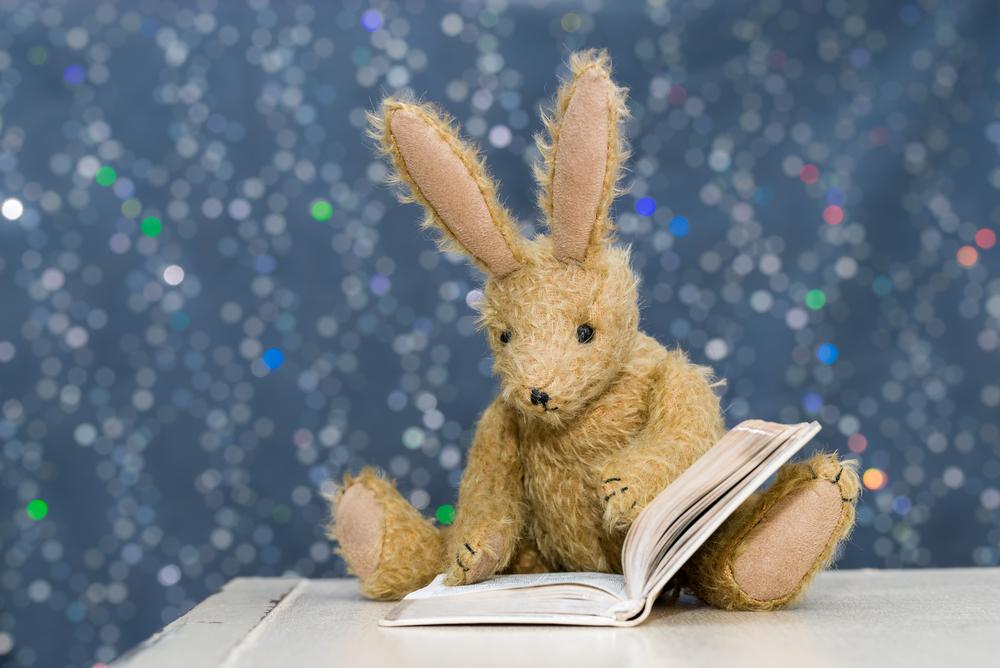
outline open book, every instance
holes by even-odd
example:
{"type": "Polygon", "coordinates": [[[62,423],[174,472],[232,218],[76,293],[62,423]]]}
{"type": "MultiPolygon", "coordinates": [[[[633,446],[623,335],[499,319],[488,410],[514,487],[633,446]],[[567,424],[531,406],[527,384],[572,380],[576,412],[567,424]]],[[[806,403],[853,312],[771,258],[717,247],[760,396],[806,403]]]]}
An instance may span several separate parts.
{"type": "Polygon", "coordinates": [[[627,533],[622,552],[623,575],[596,573],[554,573],[497,576],[481,583],[461,586],[444,586],[441,575],[425,587],[408,595],[379,623],[383,626],[401,626],[496,623],[632,626],[645,621],[662,589],[713,532],[759,487],[821,430],[817,422],[786,425],[751,419],[738,425],[669,485],[642,510],[627,533]]]}

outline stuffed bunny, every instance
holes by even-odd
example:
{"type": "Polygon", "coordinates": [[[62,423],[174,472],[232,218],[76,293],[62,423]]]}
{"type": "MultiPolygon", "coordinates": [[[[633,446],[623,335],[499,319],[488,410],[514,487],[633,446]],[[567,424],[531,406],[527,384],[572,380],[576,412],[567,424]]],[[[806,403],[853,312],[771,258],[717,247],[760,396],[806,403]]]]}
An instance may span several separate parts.
{"type": "MultiPolygon", "coordinates": [[[[444,248],[462,253],[486,273],[480,320],[494,355],[501,390],[479,420],[459,492],[456,521],[448,528],[437,528],[410,505],[389,482],[370,469],[346,478],[332,500],[331,535],[368,598],[398,599],[444,572],[447,585],[473,584],[496,574],[561,570],[620,572],[624,533],[644,506],[721,437],[725,429],[710,369],[692,364],[680,350],[669,350],[639,329],[636,277],[630,267],[628,249],[612,245],[614,228],[609,214],[626,153],[618,126],[627,113],[624,90],[611,81],[609,60],[604,52],[583,52],[571,56],[571,79],[561,85],[551,116],[543,118],[548,137],[537,139],[543,162],[536,166],[540,206],[550,233],[525,240],[503,205],[477,151],[459,138],[451,120],[432,106],[388,97],[371,117],[371,132],[392,164],[405,201],[415,201],[425,209],[424,225],[440,231],[444,248]]],[[[830,562],[837,543],[851,530],[859,487],[856,471],[830,455],[818,455],[808,462],[786,465],[768,491],[752,498],[722,527],[682,571],[683,584],[712,605],[734,609],[769,609],[788,603],[800,593],[815,572],[830,562]]]]}

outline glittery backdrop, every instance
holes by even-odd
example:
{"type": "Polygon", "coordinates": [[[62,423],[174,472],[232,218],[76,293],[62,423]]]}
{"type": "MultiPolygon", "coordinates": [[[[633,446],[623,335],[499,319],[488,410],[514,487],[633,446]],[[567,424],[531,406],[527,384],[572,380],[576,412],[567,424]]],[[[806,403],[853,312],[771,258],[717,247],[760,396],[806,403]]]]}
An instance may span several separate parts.
{"type": "Polygon", "coordinates": [[[730,423],[749,417],[823,422],[822,445],[860,458],[866,490],[843,567],[997,565],[1000,458],[1000,263],[998,6],[996,2],[768,1],[532,2],[87,2],[0,1],[0,665],[90,665],[109,661],[237,575],[337,576],[345,573],[323,536],[323,492],[331,479],[366,462],[384,466],[415,505],[447,524],[472,426],[493,392],[486,346],[474,330],[476,275],[458,258],[439,255],[417,227],[418,209],[395,205],[363,133],[364,113],[384,92],[407,88],[444,104],[482,145],[510,206],[530,232],[536,217],[530,173],[538,106],[552,95],[571,48],[609,47],[619,81],[631,88],[631,192],[616,203],[617,224],[643,276],[644,328],[731,379],[724,402],[730,423]]]}

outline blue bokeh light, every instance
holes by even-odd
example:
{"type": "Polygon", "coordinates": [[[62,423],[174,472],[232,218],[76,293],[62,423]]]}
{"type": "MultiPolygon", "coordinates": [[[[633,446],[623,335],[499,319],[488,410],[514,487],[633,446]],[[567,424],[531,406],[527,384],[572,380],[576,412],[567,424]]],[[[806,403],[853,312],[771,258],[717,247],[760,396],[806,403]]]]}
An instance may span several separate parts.
{"type": "Polygon", "coordinates": [[[78,64],[71,64],[64,69],[63,76],[65,82],[71,85],[78,85],[84,82],[86,75],[85,68],[78,64]]]}
{"type": "Polygon", "coordinates": [[[269,348],[264,353],[262,359],[265,366],[270,370],[275,370],[282,366],[285,360],[284,352],[278,348],[269,348]]]}
{"type": "Polygon", "coordinates": [[[657,204],[654,198],[650,197],[642,197],[635,202],[635,209],[638,214],[644,216],[652,216],[656,209],[657,204]]]}
{"type": "Polygon", "coordinates": [[[371,9],[364,12],[361,17],[361,25],[369,32],[374,32],[380,29],[383,24],[383,16],[381,12],[375,9],[371,9]]]}
{"type": "Polygon", "coordinates": [[[819,394],[810,392],[803,397],[802,403],[803,409],[808,413],[813,414],[817,413],[822,409],[823,403],[823,399],[819,394]]]}
{"type": "Polygon", "coordinates": [[[816,357],[823,365],[832,365],[839,359],[840,353],[838,347],[831,343],[823,343],[817,350],[816,357]]]}

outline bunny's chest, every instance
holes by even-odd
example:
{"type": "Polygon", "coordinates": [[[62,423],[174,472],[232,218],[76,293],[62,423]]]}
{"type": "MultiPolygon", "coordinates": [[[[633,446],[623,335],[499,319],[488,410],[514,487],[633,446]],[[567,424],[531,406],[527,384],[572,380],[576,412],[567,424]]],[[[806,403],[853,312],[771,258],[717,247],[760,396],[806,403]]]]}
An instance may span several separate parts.
{"type": "Polygon", "coordinates": [[[599,468],[607,456],[629,444],[646,423],[647,413],[644,406],[638,403],[618,406],[617,411],[593,410],[572,428],[558,434],[523,434],[521,442],[525,496],[529,511],[528,523],[539,551],[552,564],[564,569],[602,571],[618,571],[622,536],[609,536],[603,528],[603,508],[600,492],[599,468]]]}

